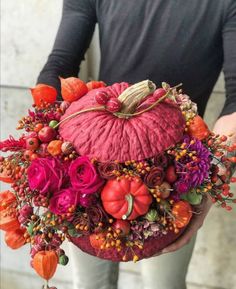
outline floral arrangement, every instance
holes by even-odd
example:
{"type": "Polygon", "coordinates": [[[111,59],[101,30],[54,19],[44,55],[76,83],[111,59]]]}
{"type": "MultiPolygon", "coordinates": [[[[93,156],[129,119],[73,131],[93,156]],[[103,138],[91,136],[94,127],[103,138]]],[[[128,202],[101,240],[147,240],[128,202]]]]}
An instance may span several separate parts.
{"type": "MultiPolygon", "coordinates": [[[[34,103],[27,116],[21,119],[17,128],[25,131],[18,140],[10,136],[7,140],[0,142],[0,149],[4,154],[0,158],[0,180],[10,185],[12,189],[0,193],[0,229],[5,231],[5,241],[10,248],[17,249],[26,244],[30,244],[31,265],[39,275],[47,281],[53,276],[58,264],[66,265],[69,259],[60,247],[65,240],[72,242],[84,251],[102,258],[118,261],[136,261],[151,256],[175,240],[181,235],[195,213],[194,206],[201,204],[204,198],[209,197],[215,203],[229,211],[233,208],[229,204],[236,203],[236,199],[230,191],[230,181],[235,182],[236,178],[232,177],[231,166],[236,163],[236,158],[228,154],[236,151],[236,144],[227,142],[228,137],[216,135],[210,131],[204,121],[197,113],[197,105],[177,86],[172,88],[164,82],[159,89],[150,81],[144,81],[134,85],[123,83],[106,86],[104,82],[93,81],[86,84],[78,78],[61,79],[63,101],[57,101],[57,91],[52,87],[40,84],[31,90],[34,103]],[[109,126],[111,119],[113,123],[109,126]]],[[[47,282],[44,288],[49,288],[47,282]]]]}

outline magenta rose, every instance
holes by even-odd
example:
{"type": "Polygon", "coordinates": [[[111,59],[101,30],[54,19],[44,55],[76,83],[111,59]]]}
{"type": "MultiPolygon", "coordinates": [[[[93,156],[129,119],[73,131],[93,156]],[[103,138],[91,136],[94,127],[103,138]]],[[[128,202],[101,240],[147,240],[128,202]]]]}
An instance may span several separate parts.
{"type": "Polygon", "coordinates": [[[64,171],[62,166],[58,160],[50,158],[37,158],[36,160],[32,161],[31,165],[29,166],[27,174],[28,174],[28,178],[29,186],[31,190],[38,190],[41,194],[45,195],[49,192],[53,192],[58,191],[61,187],[63,182],[64,176],[64,171]]]}
{"type": "Polygon", "coordinates": [[[54,213],[55,214],[60,215],[68,213],[69,208],[73,207],[72,206],[76,207],[79,202],[79,194],[72,188],[68,188],[59,191],[53,195],[53,196],[50,200],[49,207],[50,211],[54,213]]]}
{"type": "Polygon", "coordinates": [[[98,174],[95,167],[86,156],[83,156],[78,158],[72,162],[69,168],[69,174],[71,183],[74,189],[78,190],[83,194],[89,194],[97,192],[101,187],[103,185],[104,181],[98,174]]]}

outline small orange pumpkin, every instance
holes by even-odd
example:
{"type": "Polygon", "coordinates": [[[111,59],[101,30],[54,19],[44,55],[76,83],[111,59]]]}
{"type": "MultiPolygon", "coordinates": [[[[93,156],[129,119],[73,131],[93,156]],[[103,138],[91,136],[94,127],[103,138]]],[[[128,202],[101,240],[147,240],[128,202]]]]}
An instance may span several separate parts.
{"type": "Polygon", "coordinates": [[[48,85],[42,84],[37,84],[35,87],[30,89],[34,102],[35,105],[39,107],[43,105],[43,102],[50,103],[50,104],[55,102],[56,100],[57,94],[57,90],[53,87],[48,85]]]}
{"type": "Polygon", "coordinates": [[[188,225],[192,217],[192,210],[191,206],[188,202],[184,201],[178,201],[178,202],[174,204],[172,209],[172,213],[174,216],[175,217],[174,224],[177,228],[182,228],[188,225]]]}
{"type": "Polygon", "coordinates": [[[106,234],[104,233],[99,233],[95,234],[96,233],[92,234],[89,237],[90,242],[91,246],[95,249],[101,249],[101,245],[102,246],[104,245],[106,241],[105,242],[106,234]]]}
{"type": "Polygon", "coordinates": [[[54,140],[50,142],[47,147],[47,151],[53,156],[61,155],[59,154],[62,152],[62,148],[61,150],[63,142],[60,140],[54,140]]]}
{"type": "Polygon", "coordinates": [[[77,100],[83,96],[88,92],[88,88],[85,82],[84,82],[80,79],[75,77],[71,77],[64,79],[60,77],[61,85],[61,91],[62,97],[65,101],[72,102],[77,100]]]}
{"type": "Polygon", "coordinates": [[[146,186],[140,178],[136,177],[129,179],[123,177],[119,180],[115,179],[108,180],[102,191],[101,196],[102,201],[105,211],[115,218],[118,219],[129,220],[133,220],[142,215],[146,214],[152,201],[152,197],[148,190],[146,186]]]}
{"type": "Polygon", "coordinates": [[[189,135],[194,137],[198,139],[198,140],[202,140],[207,138],[209,136],[210,132],[207,125],[202,118],[198,115],[193,118],[193,119],[190,123],[189,128],[188,126],[188,131],[189,135]]]}
{"type": "Polygon", "coordinates": [[[58,256],[55,251],[49,250],[51,251],[39,251],[39,252],[35,254],[32,264],[35,271],[43,278],[48,281],[48,280],[52,278],[56,271],[58,262],[58,256]]]}
{"type": "Polygon", "coordinates": [[[0,229],[4,231],[12,231],[17,229],[20,228],[20,224],[16,216],[16,211],[12,209],[6,209],[1,211],[0,212],[0,229]]]}
{"type": "Polygon", "coordinates": [[[7,208],[16,201],[16,199],[15,195],[11,192],[7,190],[7,191],[0,192],[0,211],[5,210],[7,208]]]}
{"type": "Polygon", "coordinates": [[[9,248],[10,247],[12,249],[17,249],[23,246],[26,242],[26,241],[24,237],[24,233],[26,232],[26,229],[24,229],[20,228],[13,231],[7,231],[5,235],[5,242],[9,248]]]}

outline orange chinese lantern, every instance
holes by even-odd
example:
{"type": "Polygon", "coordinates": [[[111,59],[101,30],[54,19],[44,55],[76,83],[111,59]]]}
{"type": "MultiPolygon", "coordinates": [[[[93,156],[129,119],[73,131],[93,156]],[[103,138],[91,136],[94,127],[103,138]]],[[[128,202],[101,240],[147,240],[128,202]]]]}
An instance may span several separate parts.
{"type": "Polygon", "coordinates": [[[107,85],[102,81],[93,81],[95,80],[88,82],[86,84],[89,91],[93,89],[102,88],[100,87],[104,87],[107,85]]]}
{"type": "Polygon", "coordinates": [[[16,199],[15,195],[11,192],[7,190],[7,191],[0,192],[0,211],[1,211],[7,208],[16,201],[16,199]]]}
{"type": "Polygon", "coordinates": [[[207,126],[207,125],[202,118],[198,115],[194,117],[190,124],[188,128],[188,133],[192,136],[198,139],[198,140],[202,140],[205,139],[209,136],[210,132],[207,126]]]}
{"type": "Polygon", "coordinates": [[[45,103],[43,102],[50,103],[50,104],[55,102],[56,100],[57,95],[57,91],[54,87],[44,84],[38,84],[33,88],[31,88],[31,92],[34,102],[35,105],[39,107],[43,105],[45,103]]]}
{"type": "Polygon", "coordinates": [[[65,101],[72,102],[77,100],[83,96],[88,92],[88,88],[85,82],[84,83],[81,79],[74,77],[65,78],[65,79],[60,77],[61,85],[61,91],[62,97],[65,101]]]}
{"type": "Polygon", "coordinates": [[[58,256],[55,251],[38,251],[40,252],[36,253],[33,259],[33,267],[36,272],[43,278],[48,281],[48,280],[52,278],[56,270],[58,262],[58,256]]]}
{"type": "Polygon", "coordinates": [[[0,174],[0,181],[7,183],[13,183],[13,181],[12,177],[7,174],[7,169],[5,168],[3,168],[2,172],[0,174]]]}
{"type": "Polygon", "coordinates": [[[20,228],[20,224],[16,216],[16,213],[15,209],[6,209],[1,211],[0,212],[0,230],[8,231],[12,231],[17,229],[20,228]]]}
{"type": "Polygon", "coordinates": [[[23,246],[26,242],[25,237],[24,239],[24,234],[26,230],[27,229],[25,229],[20,228],[13,231],[7,231],[5,235],[5,242],[9,248],[10,247],[12,249],[17,249],[23,246]]]}

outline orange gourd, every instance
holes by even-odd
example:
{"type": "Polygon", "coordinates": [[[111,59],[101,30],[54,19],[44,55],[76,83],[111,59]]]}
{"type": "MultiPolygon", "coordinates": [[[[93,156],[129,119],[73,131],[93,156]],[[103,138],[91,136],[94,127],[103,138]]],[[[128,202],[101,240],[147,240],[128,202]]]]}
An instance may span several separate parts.
{"type": "Polygon", "coordinates": [[[53,87],[48,85],[42,84],[38,84],[33,88],[31,88],[31,92],[34,102],[35,105],[39,107],[43,105],[44,102],[49,103],[51,103],[50,104],[55,102],[57,97],[57,90],[53,87]]]}
{"type": "Polygon", "coordinates": [[[7,190],[7,191],[0,192],[0,211],[5,210],[7,208],[16,201],[16,199],[15,195],[11,192],[7,190]]]}
{"type": "Polygon", "coordinates": [[[47,147],[47,151],[53,156],[55,156],[60,155],[60,154],[62,151],[62,143],[64,143],[60,140],[54,140],[50,142],[47,147]]]}
{"type": "Polygon", "coordinates": [[[13,231],[7,231],[5,235],[5,242],[9,248],[10,247],[12,249],[17,249],[23,246],[26,242],[24,235],[24,234],[26,231],[26,229],[25,229],[20,228],[13,231]]]}
{"type": "Polygon", "coordinates": [[[188,202],[184,201],[179,201],[173,205],[172,212],[173,216],[175,217],[174,224],[177,228],[182,228],[188,225],[188,224],[192,217],[192,210],[191,206],[188,202]]]}
{"type": "Polygon", "coordinates": [[[33,267],[34,269],[38,274],[39,275],[46,280],[48,280],[52,278],[57,268],[58,260],[58,256],[55,251],[38,251],[40,252],[36,253],[33,259],[33,267]]]}
{"type": "Polygon", "coordinates": [[[71,77],[64,79],[60,77],[61,85],[61,90],[62,98],[66,101],[71,102],[75,101],[79,99],[83,96],[88,92],[87,84],[80,79],[75,77],[71,77]]]}
{"type": "Polygon", "coordinates": [[[198,115],[193,118],[193,119],[190,123],[189,128],[188,126],[188,131],[189,135],[194,137],[198,139],[198,140],[202,140],[207,138],[209,136],[210,132],[207,125],[202,118],[198,115]]]}
{"type": "Polygon", "coordinates": [[[8,231],[12,231],[17,229],[20,228],[20,224],[16,216],[16,211],[12,209],[6,209],[1,211],[0,212],[0,230],[8,231]]]}

